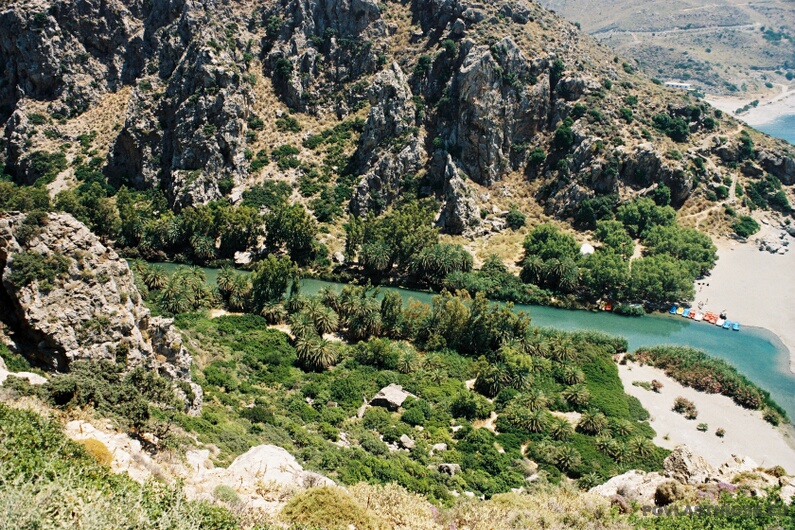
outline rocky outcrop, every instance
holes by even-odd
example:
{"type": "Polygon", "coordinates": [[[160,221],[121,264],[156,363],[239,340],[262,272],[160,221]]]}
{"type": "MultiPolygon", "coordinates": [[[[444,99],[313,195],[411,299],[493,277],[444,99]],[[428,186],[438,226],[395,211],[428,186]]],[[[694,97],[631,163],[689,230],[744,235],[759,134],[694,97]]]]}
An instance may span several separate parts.
{"type": "Polygon", "coordinates": [[[461,176],[451,157],[448,154],[444,174],[445,189],[444,194],[445,200],[437,224],[448,233],[469,236],[473,235],[481,223],[480,212],[475,194],[469,189],[465,181],[461,176]]]}
{"type": "Polygon", "coordinates": [[[350,210],[358,214],[372,210],[379,211],[395,200],[400,193],[402,180],[420,170],[425,163],[424,138],[419,128],[415,126],[416,108],[412,100],[412,93],[405,75],[397,63],[393,63],[390,68],[379,73],[376,77],[370,92],[371,109],[359,142],[355,156],[355,166],[362,177],[350,205],[350,210]]]}
{"type": "MultiPolygon", "coordinates": [[[[0,295],[0,305],[6,306],[2,312],[20,350],[39,364],[60,371],[66,371],[73,361],[105,359],[125,363],[129,368],[144,365],[174,379],[190,382],[191,357],[183,346],[181,338],[168,319],[152,316],[143,303],[127,263],[111,249],[105,246],[81,223],[68,214],[7,214],[0,217],[0,269],[3,289],[0,295]]],[[[200,404],[201,388],[192,383],[193,391],[200,404]]]]}
{"type": "Polygon", "coordinates": [[[370,402],[370,406],[378,406],[386,408],[391,411],[397,411],[403,403],[408,397],[417,397],[412,394],[403,390],[402,386],[394,384],[390,384],[379,391],[370,402]]]}
{"type": "Polygon", "coordinates": [[[694,497],[701,499],[717,500],[722,493],[734,493],[740,487],[751,492],[754,496],[765,496],[770,488],[780,487],[779,496],[789,505],[795,490],[791,477],[761,468],[750,458],[734,456],[716,470],[700,456],[695,454],[685,446],[679,446],[665,459],[663,473],[647,473],[643,471],[631,470],[589,490],[591,492],[610,498],[620,498],[626,501],[634,501],[643,506],[666,505],[677,500],[694,497]]]}
{"type": "Polygon", "coordinates": [[[694,485],[706,483],[715,472],[714,468],[702,457],[693,453],[690,449],[683,445],[676,447],[676,448],[664,461],[664,468],[666,476],[674,479],[684,484],[689,484],[694,485]]]}
{"type": "Polygon", "coordinates": [[[769,149],[761,149],[756,154],[757,161],[762,168],[767,172],[777,177],[783,184],[788,185],[795,184],[795,159],[791,156],[787,156],[781,153],[773,151],[769,149]]]}
{"type": "Polygon", "coordinates": [[[655,505],[655,495],[658,487],[671,480],[660,474],[655,472],[648,473],[643,471],[631,470],[630,471],[612,478],[606,482],[589,490],[589,493],[594,493],[605,497],[612,498],[618,495],[629,501],[634,501],[643,506],[655,505]]]}
{"type": "Polygon", "coordinates": [[[269,512],[276,512],[291,494],[306,488],[318,486],[331,486],[335,483],[323,475],[304,470],[294,457],[283,448],[271,445],[261,445],[253,447],[235,459],[227,468],[215,467],[210,458],[210,449],[191,449],[185,456],[185,465],[178,460],[147,452],[139,440],[131,438],[128,434],[115,431],[111,424],[99,427],[83,420],[75,420],[66,424],[64,431],[69,438],[78,441],[95,440],[103,444],[112,456],[110,467],[114,472],[127,474],[133,479],[142,483],[153,479],[182,482],[185,494],[192,499],[212,499],[217,486],[224,486],[234,489],[246,505],[269,512]]]}

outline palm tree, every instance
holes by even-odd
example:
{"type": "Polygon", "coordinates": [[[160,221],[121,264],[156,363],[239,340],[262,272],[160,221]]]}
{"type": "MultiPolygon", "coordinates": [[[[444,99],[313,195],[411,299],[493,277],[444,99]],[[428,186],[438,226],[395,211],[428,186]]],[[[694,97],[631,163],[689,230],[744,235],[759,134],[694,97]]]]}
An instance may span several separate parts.
{"type": "Polygon", "coordinates": [[[397,370],[401,373],[406,374],[415,372],[419,366],[419,355],[412,349],[406,348],[401,353],[398,359],[397,370]]]}
{"type": "Polygon", "coordinates": [[[191,247],[193,251],[194,256],[203,262],[210,260],[216,256],[215,241],[209,237],[195,233],[190,240],[191,247]]]}
{"type": "Polygon", "coordinates": [[[530,369],[524,368],[519,369],[511,372],[509,387],[516,390],[521,391],[527,390],[532,386],[534,379],[530,369]]]}
{"type": "Polygon", "coordinates": [[[541,390],[537,390],[523,397],[521,401],[522,405],[526,407],[530,410],[537,410],[545,408],[548,404],[549,400],[545,393],[541,390]]]}
{"type": "Polygon", "coordinates": [[[359,299],[355,304],[351,314],[348,318],[348,334],[352,340],[363,340],[372,335],[376,335],[380,332],[381,326],[380,304],[377,299],[368,297],[359,299]]]}
{"type": "Polygon", "coordinates": [[[562,396],[567,402],[576,407],[583,407],[590,401],[590,393],[584,385],[576,385],[564,389],[561,393],[562,396]]]}
{"type": "Polygon", "coordinates": [[[391,248],[386,244],[381,242],[374,242],[362,245],[359,255],[359,261],[368,272],[378,274],[384,274],[390,270],[392,266],[391,248]]]}
{"type": "Polygon", "coordinates": [[[328,286],[321,289],[318,293],[318,295],[321,301],[325,306],[329,307],[338,313],[340,308],[340,296],[332,286],[328,286]]]}
{"type": "Polygon", "coordinates": [[[638,436],[637,436],[630,439],[628,443],[628,447],[633,454],[641,458],[645,458],[654,453],[655,447],[651,440],[638,436]]]}
{"type": "Polygon", "coordinates": [[[633,431],[633,426],[628,420],[617,419],[612,421],[611,429],[615,435],[625,437],[630,435],[633,431]]]}
{"type": "Polygon", "coordinates": [[[228,307],[233,311],[243,311],[250,303],[252,286],[248,278],[240,274],[236,274],[233,278],[228,293],[228,307]]]}
{"type": "Polygon", "coordinates": [[[302,338],[308,338],[317,334],[314,325],[314,323],[308,315],[303,312],[299,312],[290,316],[289,323],[292,333],[297,339],[302,338]]]}
{"type": "Polygon", "coordinates": [[[582,370],[574,366],[566,366],[563,371],[563,378],[566,384],[571,385],[576,385],[584,383],[585,379],[585,376],[582,370]]]}
{"type": "Polygon", "coordinates": [[[558,449],[555,459],[555,464],[563,470],[569,470],[578,466],[581,461],[581,457],[578,451],[572,447],[569,446],[565,446],[558,449]]]}
{"type": "Polygon", "coordinates": [[[496,363],[490,365],[484,370],[479,373],[476,379],[474,387],[476,390],[487,397],[492,398],[510,383],[511,379],[507,366],[503,363],[496,363]]]}
{"type": "Polygon", "coordinates": [[[259,314],[270,324],[279,324],[283,322],[287,316],[287,312],[281,303],[275,302],[264,304],[259,314]]]}
{"type": "Polygon", "coordinates": [[[565,418],[553,418],[549,426],[549,431],[553,438],[560,441],[565,441],[574,433],[573,429],[570,423],[565,418]]]}
{"type": "Polygon", "coordinates": [[[158,290],[163,288],[169,280],[169,278],[164,268],[160,265],[150,265],[143,268],[142,280],[149,290],[158,290]]]}
{"type": "Polygon", "coordinates": [[[316,336],[306,339],[303,338],[298,341],[302,343],[301,351],[296,346],[296,352],[300,362],[309,369],[317,371],[322,371],[336,364],[338,357],[338,352],[335,344],[329,341],[316,336]]]}
{"type": "Polygon", "coordinates": [[[607,453],[610,448],[613,441],[612,437],[608,435],[600,435],[595,438],[595,446],[599,451],[603,453],[607,453]]]}
{"type": "Polygon", "coordinates": [[[228,294],[231,289],[232,283],[236,273],[232,267],[225,265],[220,270],[216,279],[216,283],[220,292],[224,296],[228,296],[228,294]]]}
{"type": "Polygon", "coordinates": [[[529,411],[525,419],[526,422],[524,426],[525,429],[531,432],[541,432],[545,430],[549,421],[549,415],[547,411],[543,409],[529,411]]]}
{"type": "Polygon", "coordinates": [[[576,351],[570,339],[558,336],[552,341],[551,354],[553,359],[559,362],[566,362],[576,359],[576,351]]]}
{"type": "Polygon", "coordinates": [[[523,265],[521,272],[521,278],[523,282],[539,285],[542,281],[544,266],[544,261],[537,255],[531,255],[524,258],[523,265]]]}
{"type": "Polygon", "coordinates": [[[185,286],[176,278],[173,277],[161,290],[160,295],[160,306],[167,312],[174,315],[187,312],[191,309],[191,304],[185,286]]]}
{"type": "Polygon", "coordinates": [[[565,292],[572,292],[578,286],[580,278],[580,272],[574,261],[569,258],[565,258],[561,263],[561,269],[559,279],[559,288],[565,292]]]}
{"type": "Polygon", "coordinates": [[[585,411],[581,416],[577,428],[587,434],[598,434],[607,428],[607,418],[603,413],[597,412],[585,411]]]}

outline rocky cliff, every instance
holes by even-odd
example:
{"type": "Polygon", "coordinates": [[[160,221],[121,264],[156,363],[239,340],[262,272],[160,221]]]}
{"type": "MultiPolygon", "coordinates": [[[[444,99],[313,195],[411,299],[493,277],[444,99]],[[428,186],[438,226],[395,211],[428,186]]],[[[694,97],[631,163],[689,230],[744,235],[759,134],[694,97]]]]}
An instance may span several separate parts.
{"type": "Polygon", "coordinates": [[[262,180],[262,170],[249,162],[254,154],[288,143],[299,150],[298,163],[286,168],[271,158],[264,174],[294,182],[313,173],[315,156],[304,140],[355,116],[367,116],[354,153],[326,164],[330,177],[356,183],[340,191],[353,213],[380,212],[406,193],[435,196],[441,201],[439,223],[448,233],[481,234],[480,212],[489,202],[471,189],[475,185],[490,189],[511,175],[533,189],[534,198],[553,216],[571,216],[585,198],[649,193],[664,183],[675,205],[681,205],[696,193],[734,178],[743,169],[745,175],[769,172],[787,185],[795,181],[795,153],[785,144],[755,133],[749,147],[739,136],[742,126],[687,94],[658,86],[571,25],[532,2],[445,0],[377,3],[371,0],[300,0],[268,3],[162,0],[139,2],[41,0],[6,6],[0,14],[0,57],[10,73],[0,85],[0,121],[5,129],[1,154],[8,173],[19,182],[31,183],[41,176],[38,152],[63,152],[68,162],[78,155],[76,124],[93,109],[107,104],[109,96],[123,92],[125,105],[108,105],[107,148],[94,150],[111,185],[164,190],[174,209],[217,199],[262,180]],[[296,123],[310,123],[309,130],[291,129],[283,120],[289,114],[296,123]]]}
{"type": "MultiPolygon", "coordinates": [[[[82,224],[69,215],[31,213],[33,214],[7,214],[0,217],[0,274],[2,281],[0,292],[0,319],[19,351],[40,365],[59,371],[67,371],[73,361],[105,359],[126,364],[128,368],[144,365],[170,378],[190,383],[191,357],[183,346],[181,337],[168,319],[152,316],[144,305],[127,263],[111,249],[105,246],[82,224]]],[[[191,383],[192,390],[197,397],[193,407],[201,403],[201,387],[191,383]]]]}

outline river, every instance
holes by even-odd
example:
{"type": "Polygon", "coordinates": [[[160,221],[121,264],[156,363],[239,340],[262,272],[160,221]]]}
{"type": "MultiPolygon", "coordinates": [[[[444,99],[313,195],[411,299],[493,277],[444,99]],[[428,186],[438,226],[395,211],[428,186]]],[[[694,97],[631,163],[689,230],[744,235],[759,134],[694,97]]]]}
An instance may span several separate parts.
{"type": "MultiPolygon", "coordinates": [[[[770,393],[772,398],[786,410],[791,419],[795,421],[795,374],[789,371],[789,353],[776,335],[766,329],[743,326],[740,332],[729,331],[703,322],[695,322],[676,316],[655,314],[637,318],[627,317],[605,312],[593,312],[516,304],[515,310],[524,311],[530,315],[533,325],[564,330],[598,330],[605,333],[626,337],[631,352],[640,347],[668,344],[688,346],[699,349],[712,356],[723,359],[733,365],[750,380],[770,393]]],[[[342,289],[342,284],[306,278],[302,282],[302,293],[309,295],[315,294],[324,287],[331,286],[338,290],[342,289]]],[[[430,304],[433,293],[383,287],[399,292],[405,302],[410,298],[430,304]]],[[[218,269],[204,269],[209,283],[214,284],[218,269]]],[[[169,273],[177,266],[171,264],[162,264],[169,273]]]]}

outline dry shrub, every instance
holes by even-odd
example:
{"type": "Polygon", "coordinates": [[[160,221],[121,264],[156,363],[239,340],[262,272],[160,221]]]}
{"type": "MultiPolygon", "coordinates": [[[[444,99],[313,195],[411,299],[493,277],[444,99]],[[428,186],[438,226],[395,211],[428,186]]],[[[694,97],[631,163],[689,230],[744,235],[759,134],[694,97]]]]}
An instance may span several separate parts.
{"type": "Polygon", "coordinates": [[[109,466],[112,461],[112,454],[104,443],[94,438],[83,439],[76,442],[83,446],[88,453],[99,463],[102,465],[109,466]]]}
{"type": "Polygon", "coordinates": [[[676,481],[668,481],[658,486],[655,492],[655,503],[659,506],[664,506],[683,499],[685,496],[686,491],[682,484],[676,481]]]}
{"type": "Polygon", "coordinates": [[[583,493],[571,486],[548,486],[543,488],[534,488],[530,494],[500,494],[485,502],[476,500],[461,501],[446,514],[445,528],[449,527],[473,529],[488,528],[495,530],[515,530],[531,528],[560,529],[589,529],[594,528],[627,529],[631,528],[610,510],[610,500],[597,495],[583,493]]]}
{"type": "Polygon", "coordinates": [[[394,530],[431,530],[442,529],[437,522],[439,515],[438,509],[429,503],[425,497],[408,491],[397,484],[375,485],[360,483],[348,489],[350,494],[357,502],[373,511],[394,530]]]}
{"type": "Polygon", "coordinates": [[[384,530],[388,528],[377,516],[354,500],[344,489],[336,487],[321,487],[307,490],[292,498],[281,511],[280,518],[289,523],[321,528],[328,530],[347,530],[351,525],[358,530],[384,530]]]}

